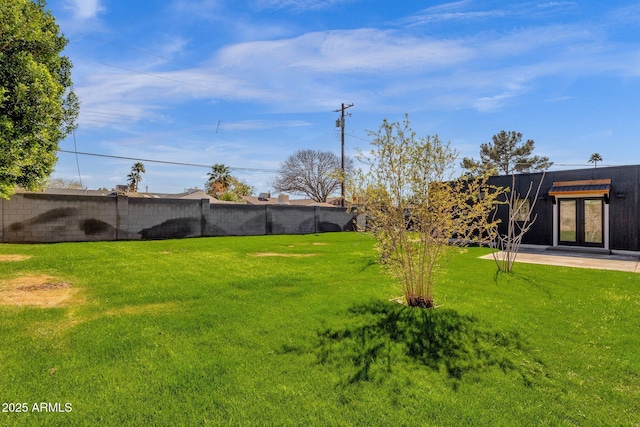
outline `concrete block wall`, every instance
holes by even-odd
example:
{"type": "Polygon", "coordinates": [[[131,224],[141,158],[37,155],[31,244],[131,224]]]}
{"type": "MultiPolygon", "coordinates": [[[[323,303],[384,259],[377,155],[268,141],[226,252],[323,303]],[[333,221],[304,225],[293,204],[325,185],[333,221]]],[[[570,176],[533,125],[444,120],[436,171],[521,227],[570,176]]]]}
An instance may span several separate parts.
{"type": "Polygon", "coordinates": [[[154,239],[195,237],[202,236],[202,215],[201,200],[162,199],[128,198],[128,230],[130,239],[154,239]]]}
{"type": "Polygon", "coordinates": [[[116,200],[111,198],[90,196],[71,196],[49,195],[34,193],[15,194],[10,201],[2,200],[2,242],[43,242],[115,240],[117,236],[117,229],[116,200]]]}
{"type": "Polygon", "coordinates": [[[356,231],[356,225],[354,220],[356,216],[355,212],[353,213],[349,213],[345,212],[345,209],[339,208],[316,208],[316,215],[317,221],[316,232],[326,232],[349,231],[356,231]]]}
{"type": "Polygon", "coordinates": [[[288,206],[274,205],[268,205],[266,214],[267,234],[307,234],[317,232],[315,213],[315,207],[288,206]]]}
{"type": "Polygon", "coordinates": [[[263,235],[267,234],[266,218],[266,206],[243,205],[229,204],[210,204],[208,213],[205,213],[205,235],[210,236],[216,236],[235,235],[239,236],[250,235],[263,235]]]}
{"type": "Polygon", "coordinates": [[[232,204],[210,204],[208,200],[155,199],[119,197],[55,195],[37,193],[22,193],[14,195],[10,200],[0,200],[0,241],[9,243],[153,239],[235,235],[300,234],[335,231],[353,231],[353,215],[340,208],[331,208],[267,205],[259,206],[232,204]]]}

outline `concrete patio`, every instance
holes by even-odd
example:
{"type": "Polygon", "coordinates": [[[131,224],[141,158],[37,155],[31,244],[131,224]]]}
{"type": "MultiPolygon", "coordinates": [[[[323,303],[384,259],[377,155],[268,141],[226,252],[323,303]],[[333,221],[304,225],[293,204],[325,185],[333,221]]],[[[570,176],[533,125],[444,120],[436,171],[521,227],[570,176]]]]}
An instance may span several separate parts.
{"type": "MultiPolygon", "coordinates": [[[[544,246],[523,245],[516,257],[516,262],[582,268],[623,271],[640,273],[640,253],[632,252],[615,252],[612,254],[607,254],[600,250],[581,250],[577,251],[572,248],[551,248],[544,246]]],[[[493,255],[489,254],[481,257],[483,259],[493,259],[493,255]]]]}

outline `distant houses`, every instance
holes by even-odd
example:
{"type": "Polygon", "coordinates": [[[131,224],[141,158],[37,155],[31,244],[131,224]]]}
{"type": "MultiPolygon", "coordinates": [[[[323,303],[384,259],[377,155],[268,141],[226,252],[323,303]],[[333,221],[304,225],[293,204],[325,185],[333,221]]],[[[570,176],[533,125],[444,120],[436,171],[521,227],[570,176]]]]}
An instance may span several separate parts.
{"type": "Polygon", "coordinates": [[[41,192],[45,194],[68,195],[107,196],[127,195],[128,197],[141,198],[168,199],[176,199],[197,200],[206,199],[212,204],[234,204],[238,203],[258,206],[263,205],[269,205],[321,207],[340,207],[340,198],[337,197],[331,198],[325,203],[317,202],[311,199],[291,199],[290,196],[282,194],[275,197],[271,197],[270,193],[262,193],[257,196],[241,196],[242,201],[236,202],[220,200],[205,193],[203,189],[197,188],[188,189],[181,193],[156,193],[136,192],[136,193],[113,190],[66,189],[60,188],[46,188],[41,192]]]}

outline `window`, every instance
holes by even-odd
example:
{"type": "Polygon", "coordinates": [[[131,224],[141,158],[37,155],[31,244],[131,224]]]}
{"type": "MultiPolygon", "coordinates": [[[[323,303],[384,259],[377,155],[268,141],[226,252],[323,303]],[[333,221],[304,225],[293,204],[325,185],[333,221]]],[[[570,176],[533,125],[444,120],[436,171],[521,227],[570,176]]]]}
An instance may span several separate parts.
{"type": "Polygon", "coordinates": [[[520,222],[524,222],[529,220],[530,203],[528,199],[523,199],[519,198],[515,200],[513,210],[514,208],[514,220],[520,222]]]}

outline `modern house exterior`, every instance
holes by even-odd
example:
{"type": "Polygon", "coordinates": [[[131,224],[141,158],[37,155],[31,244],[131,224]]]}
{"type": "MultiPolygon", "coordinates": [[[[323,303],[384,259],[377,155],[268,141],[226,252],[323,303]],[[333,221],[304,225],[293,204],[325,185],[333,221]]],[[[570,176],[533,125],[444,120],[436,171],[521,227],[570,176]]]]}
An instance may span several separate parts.
{"type": "MultiPolygon", "coordinates": [[[[640,251],[640,165],[605,167],[523,174],[516,174],[514,189],[521,199],[525,198],[532,183],[532,190],[524,203],[535,204],[532,215],[536,218],[533,225],[523,238],[523,243],[562,248],[599,248],[605,251],[640,251]],[[536,189],[541,180],[542,184],[536,200],[536,189]]],[[[512,187],[512,176],[492,176],[488,183],[505,187],[512,187]]],[[[502,221],[500,232],[506,232],[507,211],[505,206],[501,206],[498,211],[498,216],[502,221]]]]}

